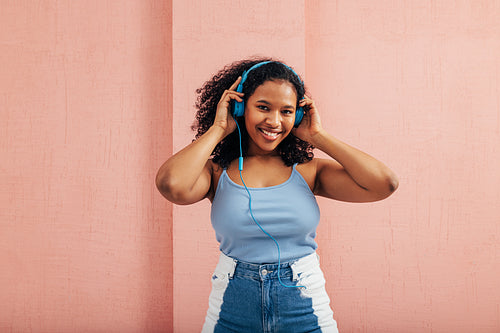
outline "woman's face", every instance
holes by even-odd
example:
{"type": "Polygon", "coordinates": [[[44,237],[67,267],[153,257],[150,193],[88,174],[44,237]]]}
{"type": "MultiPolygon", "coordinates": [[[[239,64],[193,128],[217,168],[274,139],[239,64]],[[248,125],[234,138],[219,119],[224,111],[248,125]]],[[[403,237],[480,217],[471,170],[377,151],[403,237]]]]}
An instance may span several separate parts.
{"type": "Polygon", "coordinates": [[[249,137],[249,155],[267,155],[276,153],[275,149],[291,131],[294,125],[297,100],[297,95],[294,87],[290,82],[283,80],[268,80],[256,88],[254,92],[246,101],[244,114],[246,127],[249,137]]]}

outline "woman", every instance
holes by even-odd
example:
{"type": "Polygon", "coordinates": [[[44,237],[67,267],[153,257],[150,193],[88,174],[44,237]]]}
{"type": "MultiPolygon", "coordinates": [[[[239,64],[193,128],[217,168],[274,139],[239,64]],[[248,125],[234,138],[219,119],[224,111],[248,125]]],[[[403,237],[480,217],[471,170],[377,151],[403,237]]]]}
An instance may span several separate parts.
{"type": "Polygon", "coordinates": [[[196,140],[166,161],[158,171],[156,182],[159,190],[167,199],[177,204],[191,204],[206,198],[212,202],[211,220],[222,251],[212,279],[212,290],[203,332],[338,332],[325,288],[314,239],[320,216],[315,195],[350,202],[370,202],[386,198],[398,188],[398,180],[392,171],[376,159],[340,141],[326,132],[321,125],[319,113],[313,100],[306,95],[303,82],[291,68],[281,62],[268,58],[243,60],[225,67],[198,90],[196,140]],[[325,152],[331,159],[313,158],[313,146],[325,152]]]}

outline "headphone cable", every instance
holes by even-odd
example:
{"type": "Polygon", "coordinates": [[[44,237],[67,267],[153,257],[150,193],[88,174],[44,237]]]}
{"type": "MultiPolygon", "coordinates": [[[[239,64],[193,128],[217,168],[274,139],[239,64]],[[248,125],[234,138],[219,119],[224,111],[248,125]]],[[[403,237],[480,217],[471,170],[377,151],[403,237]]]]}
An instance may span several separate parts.
{"type": "Polygon", "coordinates": [[[253,214],[252,207],[252,197],[250,192],[244,181],[242,176],[243,164],[242,141],[240,128],[235,118],[235,122],[238,130],[239,138],[239,147],[240,151],[239,162],[239,175],[244,187],[248,194],[249,198],[249,209],[250,215],[253,220],[263,233],[273,240],[277,248],[278,254],[278,266],[277,270],[278,280],[280,284],[284,287],[291,288],[302,288],[306,289],[306,287],[301,285],[296,286],[288,285],[284,284],[281,279],[280,274],[281,258],[281,254],[280,247],[276,239],[265,230],[256,219],[253,214]]]}

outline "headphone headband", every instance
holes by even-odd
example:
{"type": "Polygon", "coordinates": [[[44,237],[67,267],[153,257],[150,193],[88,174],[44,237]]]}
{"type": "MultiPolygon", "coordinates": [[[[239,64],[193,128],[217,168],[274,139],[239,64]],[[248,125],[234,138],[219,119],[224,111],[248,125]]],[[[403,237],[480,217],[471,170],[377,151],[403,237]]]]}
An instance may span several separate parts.
{"type": "Polygon", "coordinates": [[[255,69],[262,66],[263,65],[274,62],[282,65],[291,71],[297,78],[302,85],[303,83],[300,77],[292,68],[285,64],[280,62],[274,61],[264,61],[254,65],[247,70],[243,71],[242,78],[237,88],[237,92],[242,92],[244,82],[247,80],[248,73],[255,69]]]}

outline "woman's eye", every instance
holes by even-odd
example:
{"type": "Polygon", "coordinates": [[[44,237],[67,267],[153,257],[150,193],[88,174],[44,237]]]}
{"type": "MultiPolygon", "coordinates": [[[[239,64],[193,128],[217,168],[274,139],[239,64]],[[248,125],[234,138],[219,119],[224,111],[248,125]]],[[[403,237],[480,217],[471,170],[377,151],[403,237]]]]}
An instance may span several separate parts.
{"type": "Polygon", "coordinates": [[[283,113],[286,114],[292,114],[293,112],[294,111],[290,110],[286,109],[288,110],[283,110],[283,113]]]}
{"type": "Polygon", "coordinates": [[[257,107],[262,110],[266,110],[267,112],[268,108],[268,107],[264,105],[261,105],[257,106],[257,107]]]}

